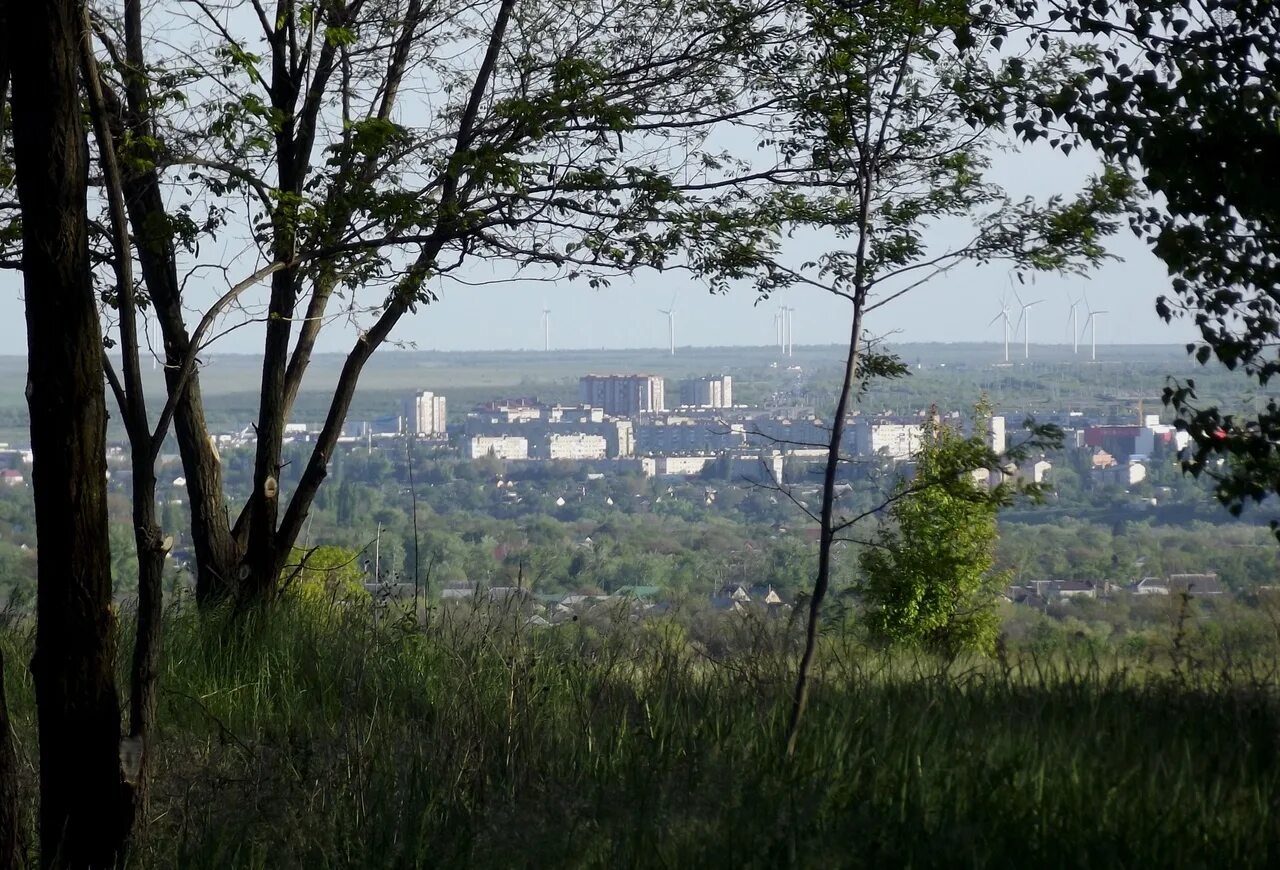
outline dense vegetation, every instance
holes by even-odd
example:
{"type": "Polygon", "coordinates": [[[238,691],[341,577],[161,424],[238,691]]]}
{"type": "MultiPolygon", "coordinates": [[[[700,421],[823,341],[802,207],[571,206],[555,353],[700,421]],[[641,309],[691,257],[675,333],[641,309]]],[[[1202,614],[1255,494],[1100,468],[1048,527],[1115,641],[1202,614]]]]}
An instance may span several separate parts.
{"type": "MultiPolygon", "coordinates": [[[[841,631],[822,647],[821,674],[797,756],[786,762],[781,752],[795,628],[775,622],[720,623],[713,638],[682,627],[675,617],[524,631],[516,613],[453,611],[415,629],[411,617],[372,623],[366,608],[313,604],[287,606],[238,629],[178,608],[167,616],[152,814],[130,857],[130,866],[759,866],[1275,866],[1280,708],[1267,681],[1277,665],[1275,634],[1244,656],[1241,645],[1193,620],[1180,633],[1172,619],[1153,624],[1150,650],[1141,655],[1014,646],[998,661],[960,660],[949,666],[926,657],[885,657],[841,631]]],[[[34,788],[33,705],[22,630],[2,636],[25,795],[34,788]]]]}

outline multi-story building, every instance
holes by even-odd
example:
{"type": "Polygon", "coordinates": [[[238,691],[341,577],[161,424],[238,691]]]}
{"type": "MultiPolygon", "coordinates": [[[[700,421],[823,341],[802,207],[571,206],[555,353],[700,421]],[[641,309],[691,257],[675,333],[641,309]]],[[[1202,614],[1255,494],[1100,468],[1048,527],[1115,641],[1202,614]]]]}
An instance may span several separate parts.
{"type": "Polygon", "coordinates": [[[652,375],[599,375],[591,374],[581,378],[579,384],[580,399],[586,405],[602,408],[606,414],[622,417],[632,416],[638,414],[665,410],[665,383],[663,377],[652,375]]]}
{"type": "Polygon", "coordinates": [[[408,404],[406,416],[409,420],[409,432],[417,437],[432,438],[444,437],[447,433],[446,426],[447,417],[445,396],[428,391],[418,391],[408,404]]]}
{"type": "Polygon", "coordinates": [[[998,455],[1002,455],[1007,448],[1006,421],[1003,416],[992,416],[988,422],[987,440],[989,448],[998,455]]]}
{"type": "Polygon", "coordinates": [[[910,459],[918,451],[922,441],[924,428],[922,423],[879,420],[858,420],[851,426],[854,442],[854,453],[864,456],[881,456],[896,460],[910,459]]]}
{"type": "Polygon", "coordinates": [[[575,433],[551,433],[540,443],[536,445],[535,456],[553,460],[581,460],[604,459],[608,454],[608,445],[605,437],[597,434],[575,433]]]}
{"type": "Polygon", "coordinates": [[[732,423],[671,419],[661,424],[641,424],[636,427],[636,452],[643,454],[685,454],[716,453],[744,448],[748,443],[746,429],[742,423],[732,423]]]}
{"type": "Polygon", "coordinates": [[[527,459],[529,455],[529,447],[527,439],[523,437],[508,435],[486,436],[481,435],[468,438],[465,445],[465,455],[472,460],[487,457],[502,459],[520,460],[527,459]]]}
{"type": "Polygon", "coordinates": [[[630,420],[604,420],[602,414],[593,414],[597,409],[551,409],[545,418],[524,422],[507,422],[490,414],[472,414],[467,417],[465,431],[468,436],[510,436],[523,438],[529,443],[530,456],[536,458],[551,458],[551,440],[561,436],[587,436],[598,437],[604,445],[604,458],[626,458],[635,454],[634,428],[630,420]],[[562,410],[572,411],[561,418],[557,412],[562,410]]]}
{"type": "Polygon", "coordinates": [[[694,476],[700,474],[710,465],[715,462],[717,457],[713,455],[697,455],[695,456],[660,456],[656,458],[655,472],[657,476],[694,476]]]}
{"type": "Polygon", "coordinates": [[[763,454],[732,454],[725,456],[712,455],[674,456],[659,456],[654,458],[654,474],[659,477],[666,476],[692,477],[701,474],[714,464],[722,460],[728,461],[726,478],[737,481],[744,480],[764,482],[782,482],[785,459],[780,452],[770,452],[763,454]]]}
{"type": "Polygon", "coordinates": [[[681,383],[681,406],[692,407],[727,408],[733,406],[732,377],[728,375],[719,375],[686,380],[681,383]]]}
{"type": "Polygon", "coordinates": [[[551,423],[589,423],[594,424],[604,422],[605,412],[603,408],[584,405],[582,406],[555,406],[548,409],[547,418],[551,423]]]}

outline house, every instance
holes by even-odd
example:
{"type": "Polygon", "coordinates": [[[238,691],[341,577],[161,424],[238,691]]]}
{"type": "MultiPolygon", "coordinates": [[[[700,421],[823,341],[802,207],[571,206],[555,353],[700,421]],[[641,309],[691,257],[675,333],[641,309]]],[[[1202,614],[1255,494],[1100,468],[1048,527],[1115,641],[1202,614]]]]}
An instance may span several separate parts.
{"type": "Polygon", "coordinates": [[[1036,590],[1033,586],[1011,586],[1006,589],[1004,596],[1010,603],[1043,609],[1047,606],[1047,602],[1036,590]]]}
{"type": "Polygon", "coordinates": [[[1169,595],[1168,582],[1162,577],[1144,577],[1136,583],[1130,586],[1129,590],[1132,594],[1139,595],[1169,595]]]}
{"type": "Polygon", "coordinates": [[[1094,481],[1101,484],[1112,484],[1124,487],[1135,485],[1145,480],[1147,476],[1147,468],[1142,462],[1136,459],[1131,459],[1127,462],[1113,464],[1103,468],[1095,468],[1090,472],[1094,481]]]}
{"type": "Polygon", "coordinates": [[[1018,466],[1015,473],[1015,480],[1020,484],[1043,484],[1052,470],[1052,464],[1042,457],[1041,458],[1025,462],[1018,466]]]}
{"type": "Polygon", "coordinates": [[[1213,596],[1225,594],[1227,590],[1220,582],[1216,573],[1200,573],[1198,574],[1171,574],[1168,579],[1168,586],[1170,590],[1179,593],[1185,592],[1193,596],[1213,596]]]}
{"type": "Polygon", "coordinates": [[[23,474],[17,469],[8,468],[0,471],[0,484],[12,487],[22,486],[25,481],[23,474]]]}
{"type": "Polygon", "coordinates": [[[1096,449],[1091,456],[1091,468],[1096,470],[1110,468],[1116,466],[1116,461],[1113,455],[1102,449],[1096,449]]]}
{"type": "Polygon", "coordinates": [[[1192,596],[1211,596],[1225,594],[1227,590],[1220,582],[1216,573],[1206,573],[1202,574],[1172,574],[1168,578],[1156,577],[1145,577],[1129,588],[1132,593],[1138,595],[1164,595],[1185,593],[1192,596]]]}
{"type": "Polygon", "coordinates": [[[618,587],[615,593],[619,596],[631,598],[639,600],[649,601],[654,599],[662,592],[661,587],[655,586],[633,585],[618,587]]]}
{"type": "Polygon", "coordinates": [[[530,591],[521,587],[513,586],[495,586],[487,590],[487,597],[489,604],[502,607],[521,606],[529,601],[532,597],[530,591]]]}
{"type": "Polygon", "coordinates": [[[1097,598],[1098,584],[1093,581],[1077,580],[1043,580],[1030,582],[1022,586],[1012,586],[1006,590],[1005,597],[1013,603],[1039,607],[1044,607],[1049,600],[1057,599],[1086,598],[1097,598]]]}
{"type": "Polygon", "coordinates": [[[711,608],[715,611],[720,612],[745,613],[747,609],[747,604],[732,597],[726,596],[715,596],[710,600],[711,608]]]}
{"type": "Polygon", "coordinates": [[[1097,588],[1094,581],[1068,580],[1054,581],[1051,593],[1063,598],[1085,597],[1097,598],[1097,588]]]}
{"type": "Polygon", "coordinates": [[[754,601],[770,609],[781,608],[789,607],[778,593],[770,585],[754,587],[750,593],[754,601]]]}

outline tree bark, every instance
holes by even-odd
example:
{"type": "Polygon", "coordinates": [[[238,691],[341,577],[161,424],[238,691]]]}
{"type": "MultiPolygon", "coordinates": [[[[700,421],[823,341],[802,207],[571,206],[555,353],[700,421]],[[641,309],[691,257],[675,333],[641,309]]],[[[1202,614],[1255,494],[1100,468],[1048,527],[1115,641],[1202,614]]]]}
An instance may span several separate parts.
{"type": "MultiPolygon", "coordinates": [[[[4,653],[0,649],[0,870],[16,870],[22,857],[17,787],[17,761],[12,739],[4,687],[4,653]]],[[[6,133],[5,122],[9,83],[8,40],[0,36],[0,150],[2,150],[6,133]]],[[[5,8],[0,4],[0,34],[5,30],[5,8]]]]}
{"type": "Polygon", "coordinates": [[[16,870],[21,866],[22,852],[17,787],[17,761],[13,744],[4,689],[4,653],[0,649],[0,870],[16,870]]]}
{"type": "Polygon", "coordinates": [[[128,815],[135,822],[146,817],[148,740],[154,713],[162,602],[162,581],[166,549],[156,511],[155,449],[168,424],[162,424],[153,438],[148,419],[141,372],[132,245],[121,171],[117,158],[98,65],[89,39],[90,21],[86,15],[84,23],[86,38],[80,42],[82,69],[112,223],[123,382],[118,381],[109,367],[107,374],[117,398],[131,448],[133,518],[136,556],[138,561],[136,625],[130,680],[130,726],[128,739],[121,742],[120,757],[129,802],[128,815]]]}
{"type": "Polygon", "coordinates": [[[37,644],[32,664],[37,699],[41,797],[40,820],[41,862],[44,867],[108,867],[122,855],[130,826],[119,763],[120,707],[115,684],[109,543],[107,530],[104,379],[101,335],[89,261],[87,204],[88,160],[79,93],[79,40],[84,39],[82,2],[6,0],[6,35],[13,64],[13,118],[17,185],[23,224],[23,263],[29,358],[27,393],[30,414],[38,556],[37,644]]]}

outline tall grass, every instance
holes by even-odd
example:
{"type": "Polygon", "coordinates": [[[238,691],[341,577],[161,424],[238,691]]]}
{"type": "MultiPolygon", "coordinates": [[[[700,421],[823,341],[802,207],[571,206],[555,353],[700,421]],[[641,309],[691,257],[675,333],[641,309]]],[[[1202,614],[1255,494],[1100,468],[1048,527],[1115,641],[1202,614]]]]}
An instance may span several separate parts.
{"type": "MultiPolygon", "coordinates": [[[[668,623],[620,624],[605,634],[577,624],[525,631],[516,617],[478,613],[434,621],[429,631],[401,622],[376,626],[358,609],[311,604],[280,608],[238,628],[179,609],[167,615],[152,813],[129,861],[136,867],[642,866],[828,867],[938,866],[1239,867],[1280,865],[1280,711],[1272,685],[1221,678],[1196,683],[1099,665],[1033,661],[977,666],[879,657],[832,641],[794,759],[782,755],[790,656],[787,644],[759,643],[751,655],[711,659],[668,623]]],[[[29,680],[13,665],[6,676],[23,756],[32,764],[34,723],[29,680]]],[[[24,660],[26,640],[12,630],[3,638],[10,663],[24,660]]]]}

